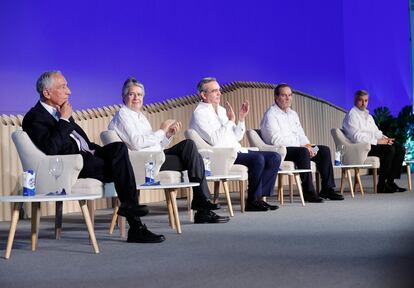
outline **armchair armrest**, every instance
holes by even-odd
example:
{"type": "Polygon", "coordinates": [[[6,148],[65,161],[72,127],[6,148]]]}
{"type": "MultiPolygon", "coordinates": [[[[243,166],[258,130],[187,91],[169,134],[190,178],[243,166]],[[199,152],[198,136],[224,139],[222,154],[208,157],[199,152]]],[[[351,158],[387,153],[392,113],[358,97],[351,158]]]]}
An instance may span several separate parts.
{"type": "Polygon", "coordinates": [[[212,147],[208,149],[198,149],[199,153],[204,157],[209,156],[211,160],[211,169],[213,175],[225,175],[229,174],[229,171],[237,157],[237,153],[234,149],[230,147],[226,148],[216,147],[212,147]]]}
{"type": "Polygon", "coordinates": [[[155,162],[155,178],[159,173],[160,169],[162,165],[165,161],[165,154],[161,151],[135,151],[129,150],[129,156],[131,164],[133,168],[136,183],[141,184],[145,182],[145,163],[151,154],[155,162]]]}
{"type": "Polygon", "coordinates": [[[71,194],[71,189],[77,180],[79,174],[83,166],[83,160],[81,154],[73,154],[69,155],[45,155],[40,160],[36,169],[34,169],[36,174],[36,194],[44,194],[57,191],[58,187],[60,191],[60,189],[64,188],[67,194],[71,194]],[[63,161],[63,172],[61,176],[57,180],[57,187],[54,178],[49,172],[49,160],[57,157],[60,157],[63,161]]]}
{"type": "Polygon", "coordinates": [[[343,154],[343,164],[347,165],[354,164],[364,164],[364,163],[371,148],[371,145],[367,143],[351,143],[353,144],[348,144],[344,145],[345,148],[343,154]]]}

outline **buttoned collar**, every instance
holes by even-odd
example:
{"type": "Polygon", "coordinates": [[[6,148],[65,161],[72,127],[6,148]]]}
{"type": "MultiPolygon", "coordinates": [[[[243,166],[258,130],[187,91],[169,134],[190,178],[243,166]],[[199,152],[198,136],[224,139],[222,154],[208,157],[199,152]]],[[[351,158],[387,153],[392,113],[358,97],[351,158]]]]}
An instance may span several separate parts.
{"type": "Polygon", "coordinates": [[[57,120],[59,120],[59,118],[57,114],[57,109],[54,107],[45,103],[46,102],[40,101],[41,105],[57,120]]]}
{"type": "Polygon", "coordinates": [[[278,103],[274,103],[273,106],[276,111],[276,112],[285,113],[283,114],[288,114],[292,111],[290,107],[288,109],[286,112],[280,108],[277,104],[278,103]]]}

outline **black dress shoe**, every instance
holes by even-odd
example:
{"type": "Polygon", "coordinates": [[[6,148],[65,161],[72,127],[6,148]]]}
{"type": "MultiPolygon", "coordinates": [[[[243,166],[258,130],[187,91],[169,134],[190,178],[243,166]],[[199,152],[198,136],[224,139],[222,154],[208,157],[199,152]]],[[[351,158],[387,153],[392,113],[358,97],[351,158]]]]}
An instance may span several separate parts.
{"type": "Polygon", "coordinates": [[[213,212],[214,211],[202,210],[197,210],[197,211],[194,217],[194,223],[198,224],[211,223],[226,223],[231,219],[227,216],[220,216],[213,212]]]}
{"type": "Polygon", "coordinates": [[[138,227],[129,229],[128,234],[127,242],[130,243],[160,243],[164,241],[165,241],[165,239],[164,235],[159,235],[155,234],[148,230],[145,224],[138,227]]]}
{"type": "Polygon", "coordinates": [[[148,207],[145,205],[139,205],[136,203],[130,203],[124,202],[126,203],[121,203],[117,213],[119,215],[127,218],[131,217],[132,218],[138,216],[136,217],[141,217],[146,215],[150,212],[149,211],[148,207]]]}
{"type": "Polygon", "coordinates": [[[327,191],[321,191],[319,195],[320,199],[321,198],[332,200],[344,200],[344,199],[343,195],[340,194],[335,192],[332,188],[331,190],[327,191]]]}
{"type": "Polygon", "coordinates": [[[394,192],[404,192],[408,190],[406,188],[402,188],[398,186],[395,182],[391,182],[393,183],[387,183],[390,187],[390,188],[394,190],[394,192]]]}
{"type": "Polygon", "coordinates": [[[323,199],[318,196],[304,196],[304,200],[307,202],[312,203],[323,203],[324,201],[323,199]]]}
{"type": "Polygon", "coordinates": [[[266,207],[262,204],[262,201],[247,201],[245,205],[245,211],[252,212],[260,212],[267,211],[270,209],[266,207]]]}
{"type": "Polygon", "coordinates": [[[276,205],[272,205],[268,203],[263,200],[261,200],[260,203],[269,210],[275,210],[279,208],[280,207],[276,205]]]}
{"type": "Polygon", "coordinates": [[[382,185],[378,184],[377,187],[377,193],[393,193],[395,192],[393,188],[389,185],[386,182],[385,185],[382,185]]]}

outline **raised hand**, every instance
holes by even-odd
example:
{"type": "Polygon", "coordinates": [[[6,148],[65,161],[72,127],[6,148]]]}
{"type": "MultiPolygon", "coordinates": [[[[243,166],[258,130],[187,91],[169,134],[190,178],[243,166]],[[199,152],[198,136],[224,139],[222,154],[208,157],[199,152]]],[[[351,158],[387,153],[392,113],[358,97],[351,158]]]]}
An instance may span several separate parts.
{"type": "Polygon", "coordinates": [[[225,108],[226,108],[227,116],[231,122],[232,121],[235,122],[235,115],[234,111],[232,107],[228,101],[226,101],[225,108]]]}
{"type": "Polygon", "coordinates": [[[166,132],[166,136],[169,138],[175,135],[180,131],[182,127],[182,123],[180,121],[176,121],[170,125],[168,131],[166,132]]]}
{"type": "Polygon", "coordinates": [[[73,111],[72,108],[71,103],[70,105],[69,101],[65,101],[61,106],[57,106],[56,108],[57,110],[60,114],[60,118],[68,119],[70,118],[73,111]]]}
{"type": "Polygon", "coordinates": [[[177,121],[174,119],[169,119],[165,120],[165,121],[161,123],[160,128],[162,130],[167,133],[167,132],[172,124],[173,124],[177,121]]]}
{"type": "Polygon", "coordinates": [[[249,102],[245,99],[242,104],[240,108],[239,115],[239,121],[244,121],[246,116],[248,115],[249,111],[249,102]]]}

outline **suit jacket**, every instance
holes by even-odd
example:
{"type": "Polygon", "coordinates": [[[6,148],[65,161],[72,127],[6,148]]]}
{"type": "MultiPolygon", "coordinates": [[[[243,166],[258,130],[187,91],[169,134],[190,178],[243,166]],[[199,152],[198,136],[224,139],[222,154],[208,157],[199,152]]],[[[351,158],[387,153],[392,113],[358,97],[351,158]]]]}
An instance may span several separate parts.
{"type": "Polygon", "coordinates": [[[90,149],[95,150],[99,148],[100,146],[90,141],[85,133],[80,126],[75,123],[73,117],[69,118],[69,122],[62,119],[58,121],[44,108],[39,101],[24,117],[22,125],[24,131],[27,132],[30,138],[37,147],[47,155],[68,154],[79,154],[80,152],[79,148],[75,140],[70,135],[73,130],[79,133],[87,142],[90,149]]]}

